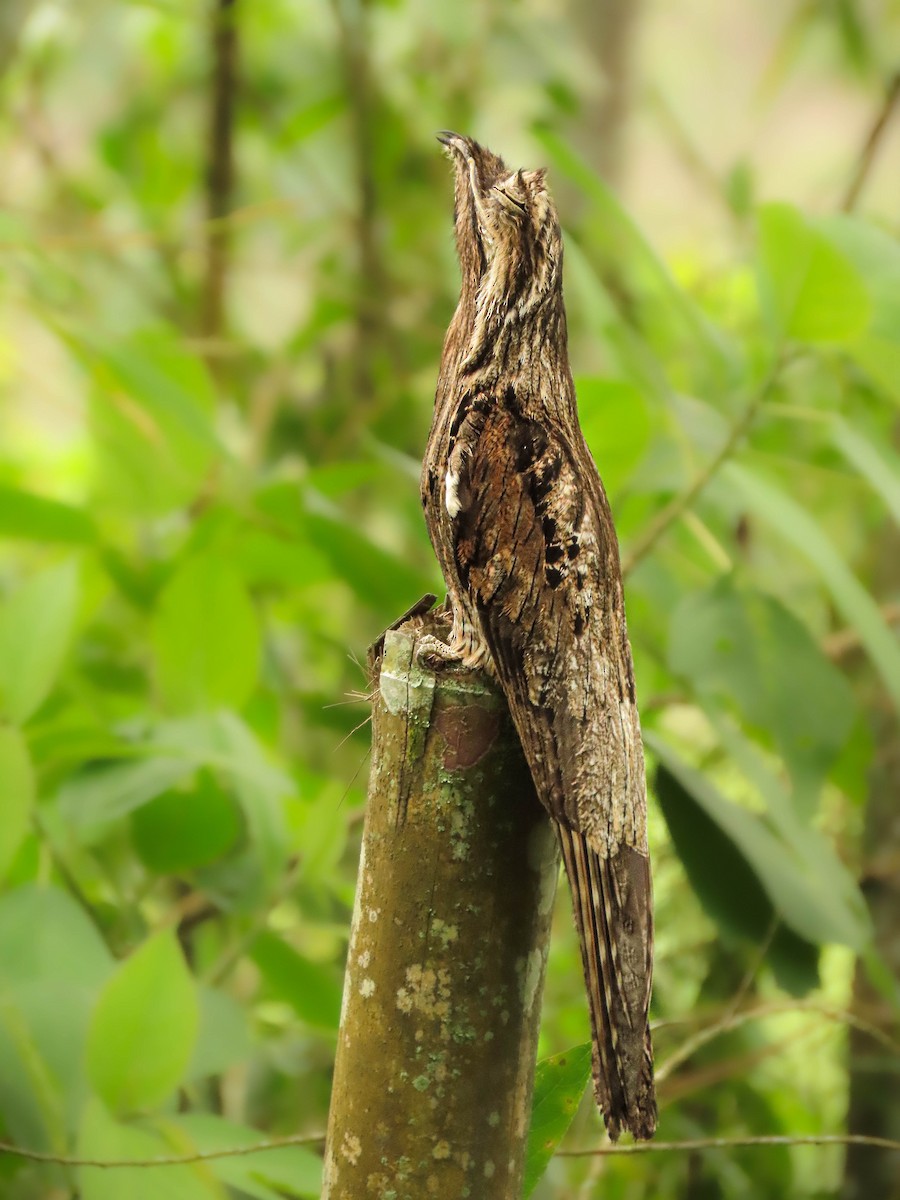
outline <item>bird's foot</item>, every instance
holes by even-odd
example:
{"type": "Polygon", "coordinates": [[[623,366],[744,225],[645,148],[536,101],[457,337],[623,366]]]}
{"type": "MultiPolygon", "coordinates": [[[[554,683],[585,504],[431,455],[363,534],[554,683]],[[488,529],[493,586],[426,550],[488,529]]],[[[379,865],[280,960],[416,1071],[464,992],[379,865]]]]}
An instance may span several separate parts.
{"type": "Polygon", "coordinates": [[[462,655],[453,649],[453,647],[431,634],[426,634],[416,642],[415,654],[417,662],[424,667],[434,672],[438,672],[459,667],[463,663],[462,655]]]}

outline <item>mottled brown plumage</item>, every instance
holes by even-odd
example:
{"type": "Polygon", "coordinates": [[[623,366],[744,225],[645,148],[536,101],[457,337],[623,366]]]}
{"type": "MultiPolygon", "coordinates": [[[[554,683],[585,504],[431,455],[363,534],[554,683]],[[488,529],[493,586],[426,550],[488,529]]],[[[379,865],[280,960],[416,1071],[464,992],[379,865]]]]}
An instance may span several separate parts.
{"type": "Polygon", "coordinates": [[[440,136],[455,167],[455,228],[462,277],[460,299],[445,340],[433,422],[423,469],[422,495],[428,527],[448,588],[454,624],[449,647],[431,640],[425,650],[432,660],[458,660],[496,675],[503,688],[542,802],[557,825],[581,946],[593,1033],[595,1093],[613,1139],[623,1127],[638,1137],[651,1137],[657,1123],[648,1017],[652,963],[651,888],[647,842],[644,764],[625,617],[617,541],[604,489],[580,429],[568,356],[562,288],[562,242],[557,215],[541,171],[510,171],[501,159],[466,137],[446,133],[440,136]]]}

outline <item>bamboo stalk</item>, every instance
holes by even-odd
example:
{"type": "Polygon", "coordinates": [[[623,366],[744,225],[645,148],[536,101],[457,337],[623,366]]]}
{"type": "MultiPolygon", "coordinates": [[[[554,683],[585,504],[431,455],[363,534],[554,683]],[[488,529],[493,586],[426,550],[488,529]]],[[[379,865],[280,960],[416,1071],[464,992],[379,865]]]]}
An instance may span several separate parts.
{"type": "Polygon", "coordinates": [[[427,1196],[507,1200],[521,1195],[544,972],[558,867],[555,836],[537,799],[501,694],[482,674],[461,671],[429,672],[415,660],[416,629],[410,624],[386,634],[373,718],[373,761],[349,953],[326,1150],[324,1200],[427,1200],[427,1196]]]}

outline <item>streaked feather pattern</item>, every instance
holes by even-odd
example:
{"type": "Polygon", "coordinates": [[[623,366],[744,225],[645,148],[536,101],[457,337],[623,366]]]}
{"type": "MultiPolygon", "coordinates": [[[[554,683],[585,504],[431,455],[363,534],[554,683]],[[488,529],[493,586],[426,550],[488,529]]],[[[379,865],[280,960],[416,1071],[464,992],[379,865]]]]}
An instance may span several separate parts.
{"type": "Polygon", "coordinates": [[[613,1138],[625,1127],[638,1137],[652,1137],[656,1122],[648,1016],[652,962],[652,926],[644,767],[616,539],[606,495],[579,427],[568,358],[561,278],[562,246],[558,221],[541,172],[509,172],[500,159],[468,139],[445,135],[456,170],[456,231],[463,278],[460,301],[445,341],[434,419],[423,471],[423,501],[429,530],[448,585],[454,625],[448,654],[495,673],[506,695],[539,795],[555,822],[572,892],[592,1022],[595,1094],[613,1138]]]}

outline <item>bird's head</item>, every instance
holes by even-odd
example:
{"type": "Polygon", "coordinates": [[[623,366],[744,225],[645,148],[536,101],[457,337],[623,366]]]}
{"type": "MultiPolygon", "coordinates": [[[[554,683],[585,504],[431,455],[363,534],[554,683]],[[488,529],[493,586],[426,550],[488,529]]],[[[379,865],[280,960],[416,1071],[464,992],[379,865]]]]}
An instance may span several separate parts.
{"type": "Polygon", "coordinates": [[[562,250],[561,233],[556,209],[546,186],[544,169],[511,171],[501,158],[468,137],[445,131],[438,136],[455,168],[455,224],[457,247],[463,278],[463,288],[473,288],[485,304],[517,307],[525,313],[551,291],[560,289],[562,250]]]}

